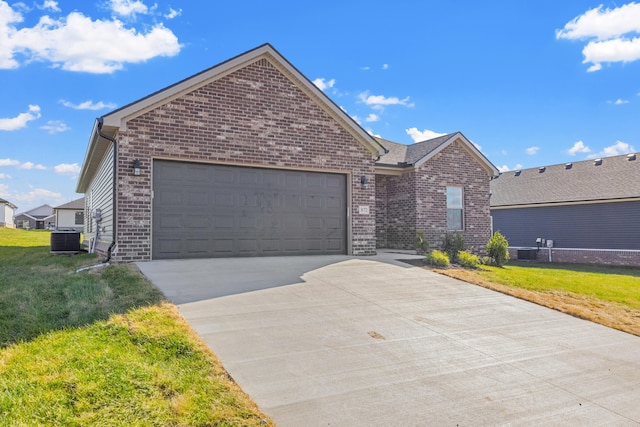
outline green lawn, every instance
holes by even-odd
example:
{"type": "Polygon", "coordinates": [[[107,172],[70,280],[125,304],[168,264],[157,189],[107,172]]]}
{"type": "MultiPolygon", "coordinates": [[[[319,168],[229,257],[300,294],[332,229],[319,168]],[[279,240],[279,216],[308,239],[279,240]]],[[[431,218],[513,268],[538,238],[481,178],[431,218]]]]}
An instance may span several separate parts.
{"type": "Polygon", "coordinates": [[[438,270],[438,272],[461,280],[501,292],[585,319],[640,336],[640,268],[632,268],[589,265],[512,262],[501,268],[484,266],[480,269],[474,270],[456,269],[438,270]]]}
{"type": "Polygon", "coordinates": [[[485,267],[477,273],[485,279],[493,282],[539,292],[563,291],[595,298],[601,300],[621,304],[633,309],[640,309],[640,268],[631,268],[589,265],[547,264],[534,264],[511,262],[503,268],[485,267]]]}
{"type": "Polygon", "coordinates": [[[230,378],[217,359],[191,330],[171,304],[132,266],[121,265],[75,273],[77,268],[101,262],[94,254],[54,255],[49,253],[49,232],[0,229],[0,424],[4,426],[48,425],[149,426],[273,425],[230,378]]]}

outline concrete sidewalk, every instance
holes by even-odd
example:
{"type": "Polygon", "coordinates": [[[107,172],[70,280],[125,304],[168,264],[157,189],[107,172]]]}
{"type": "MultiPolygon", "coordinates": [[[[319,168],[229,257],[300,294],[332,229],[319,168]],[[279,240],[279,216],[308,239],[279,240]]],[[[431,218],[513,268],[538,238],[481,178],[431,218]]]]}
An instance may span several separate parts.
{"type": "Polygon", "coordinates": [[[550,310],[546,308],[393,261],[396,255],[382,254],[378,259],[346,257],[307,257],[153,262],[137,264],[146,275],[179,305],[181,313],[220,358],[233,378],[279,426],[535,425],[640,425],[640,338],[550,310]]]}

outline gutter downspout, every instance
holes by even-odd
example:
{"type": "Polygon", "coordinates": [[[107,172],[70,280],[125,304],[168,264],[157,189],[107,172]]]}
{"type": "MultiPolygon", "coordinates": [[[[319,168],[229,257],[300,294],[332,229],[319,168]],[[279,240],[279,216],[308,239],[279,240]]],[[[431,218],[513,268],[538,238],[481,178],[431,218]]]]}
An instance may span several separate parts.
{"type": "Polygon", "coordinates": [[[112,233],[113,239],[107,250],[107,258],[102,262],[107,264],[110,260],[112,255],[112,251],[116,244],[117,218],[117,197],[118,159],[117,140],[114,138],[107,135],[102,132],[102,128],[104,120],[102,116],[96,119],[97,123],[97,132],[100,137],[112,142],[114,151],[113,164],[113,175],[112,202],[113,206],[112,219],[112,233]]]}

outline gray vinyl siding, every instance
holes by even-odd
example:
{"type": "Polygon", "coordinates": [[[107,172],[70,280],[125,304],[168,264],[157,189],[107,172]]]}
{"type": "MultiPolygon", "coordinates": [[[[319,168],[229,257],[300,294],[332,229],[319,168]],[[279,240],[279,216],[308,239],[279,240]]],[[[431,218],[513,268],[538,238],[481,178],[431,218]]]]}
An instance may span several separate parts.
{"type": "Polygon", "coordinates": [[[99,243],[108,244],[113,240],[113,181],[114,177],[113,166],[113,146],[111,146],[103,158],[99,168],[90,185],[85,196],[86,209],[85,222],[85,230],[86,234],[85,239],[89,239],[95,237],[96,225],[93,215],[96,209],[100,209],[102,214],[102,221],[100,224],[100,232],[99,243]]]}
{"type": "Polygon", "coordinates": [[[640,201],[557,206],[498,209],[492,209],[493,229],[505,235],[511,247],[536,247],[536,237],[553,240],[557,248],[625,249],[640,250],[640,201]]]}

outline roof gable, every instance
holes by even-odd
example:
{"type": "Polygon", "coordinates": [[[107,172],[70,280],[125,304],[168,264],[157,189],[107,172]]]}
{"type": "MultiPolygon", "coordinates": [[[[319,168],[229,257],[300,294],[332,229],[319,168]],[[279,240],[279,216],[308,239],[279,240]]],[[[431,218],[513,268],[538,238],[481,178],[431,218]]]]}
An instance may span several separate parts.
{"type": "Polygon", "coordinates": [[[521,170],[502,173],[499,177],[494,178],[491,183],[491,206],[494,207],[537,204],[616,200],[634,198],[640,198],[640,157],[633,155],[623,155],[611,157],[521,170]]]}
{"type": "Polygon", "coordinates": [[[2,198],[0,198],[0,204],[4,204],[13,209],[17,209],[17,206],[16,206],[12,203],[2,198]]]}
{"type": "Polygon", "coordinates": [[[498,169],[460,132],[456,132],[409,145],[401,144],[381,139],[381,143],[388,149],[388,153],[384,155],[378,160],[377,165],[382,166],[393,166],[403,168],[411,166],[418,168],[441,151],[451,144],[457,141],[461,143],[463,147],[469,151],[471,155],[477,159],[478,163],[482,165],[489,175],[494,176],[499,173],[498,169]]]}
{"type": "Polygon", "coordinates": [[[335,120],[361,144],[376,157],[384,153],[385,149],[368,133],[324,93],[269,44],[265,44],[223,62],[107,114],[97,120],[92,131],[77,187],[78,192],[83,192],[87,187],[99,163],[95,158],[104,154],[110,142],[104,138],[114,138],[120,130],[126,130],[128,121],[169,102],[196,90],[260,60],[266,60],[308,96],[321,108],[335,120]]]}
{"type": "Polygon", "coordinates": [[[336,119],[375,155],[383,154],[384,150],[371,135],[370,135],[324,93],[277,51],[274,47],[267,43],[214,66],[132,103],[111,112],[103,116],[105,132],[114,128],[125,130],[127,121],[161,105],[195,90],[260,60],[265,59],[286,76],[332,116],[336,119]]]}
{"type": "Polygon", "coordinates": [[[46,204],[37,207],[25,212],[27,214],[34,217],[47,217],[53,215],[53,209],[50,205],[46,204]]]}

